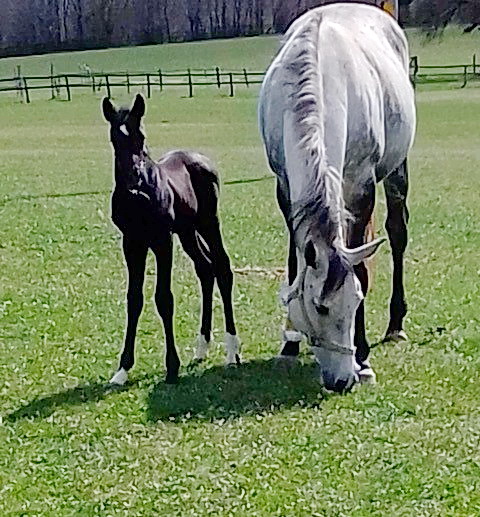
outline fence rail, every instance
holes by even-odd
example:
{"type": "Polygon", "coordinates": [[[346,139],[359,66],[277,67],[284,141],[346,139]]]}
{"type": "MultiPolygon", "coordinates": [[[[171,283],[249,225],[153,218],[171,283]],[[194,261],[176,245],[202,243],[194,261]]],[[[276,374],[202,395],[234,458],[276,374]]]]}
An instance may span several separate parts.
{"type": "MultiPolygon", "coordinates": [[[[132,88],[144,88],[149,98],[156,91],[162,92],[167,87],[185,88],[189,97],[193,97],[196,87],[214,86],[218,89],[226,88],[232,98],[238,86],[250,87],[252,85],[261,84],[265,72],[250,71],[245,68],[240,70],[202,69],[175,70],[135,71],[92,72],[61,74],[55,74],[51,64],[51,73],[47,75],[36,75],[26,76],[21,74],[21,70],[18,66],[16,75],[9,78],[0,78],[0,93],[16,93],[18,97],[27,103],[31,103],[31,92],[41,90],[49,90],[51,99],[62,98],[70,101],[74,90],[87,89],[94,93],[102,91],[111,98],[113,89],[124,88],[129,94],[132,88]]],[[[462,89],[471,81],[480,81],[480,67],[474,54],[469,64],[436,66],[432,65],[420,65],[418,57],[413,55],[410,60],[410,74],[413,84],[458,83],[462,89]]]]}
{"type": "Polygon", "coordinates": [[[225,86],[232,98],[235,94],[235,88],[240,85],[248,87],[262,82],[265,72],[251,71],[245,69],[228,71],[217,68],[211,70],[195,70],[189,69],[185,71],[164,71],[160,69],[155,71],[119,72],[98,72],[40,75],[25,76],[20,74],[9,78],[0,78],[0,93],[14,92],[26,102],[30,102],[30,92],[34,90],[49,90],[51,98],[61,98],[72,99],[72,90],[79,89],[88,89],[94,93],[103,91],[111,98],[113,88],[125,88],[129,94],[131,89],[140,87],[146,89],[147,96],[150,97],[154,91],[162,91],[168,87],[182,87],[188,90],[188,97],[193,97],[195,87],[214,86],[220,89],[225,86]]]}
{"type": "Polygon", "coordinates": [[[414,85],[421,84],[450,83],[460,82],[460,88],[464,88],[470,81],[480,81],[480,65],[477,61],[477,56],[474,54],[470,63],[455,65],[420,65],[418,57],[414,56],[410,58],[410,74],[414,85]]]}

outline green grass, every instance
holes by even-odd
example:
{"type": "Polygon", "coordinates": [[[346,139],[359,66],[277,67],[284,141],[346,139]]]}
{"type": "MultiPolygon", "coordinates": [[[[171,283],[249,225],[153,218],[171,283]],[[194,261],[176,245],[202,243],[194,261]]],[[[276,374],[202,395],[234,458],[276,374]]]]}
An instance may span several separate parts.
{"type": "MultiPolygon", "coordinates": [[[[123,336],[125,274],[118,235],[109,219],[109,190],[111,186],[111,154],[97,99],[92,95],[79,96],[71,103],[38,100],[27,107],[0,97],[2,160],[0,194],[0,516],[182,515],[471,516],[480,514],[479,316],[479,229],[480,149],[477,142],[480,90],[418,92],[419,128],[411,160],[411,235],[406,266],[409,313],[406,323],[410,343],[375,347],[371,357],[379,379],[378,387],[360,387],[347,396],[321,396],[307,351],[297,369],[282,374],[269,359],[277,352],[282,315],[277,294],[281,280],[273,275],[236,275],[235,301],[239,331],[243,341],[244,364],[239,369],[223,370],[221,304],[215,298],[215,347],[206,364],[190,373],[184,366],[179,386],[164,386],[162,330],[152,302],[154,265],[150,259],[146,303],[138,335],[137,362],[127,389],[109,390],[105,384],[115,367],[123,336]]],[[[224,181],[259,179],[269,173],[256,126],[256,89],[241,89],[233,100],[205,88],[193,99],[180,98],[178,92],[156,93],[147,105],[146,130],[154,156],[176,146],[200,149],[215,159],[224,181]]],[[[274,197],[273,180],[223,185],[221,203],[224,237],[235,266],[279,267],[285,263],[286,235],[274,197]]],[[[199,311],[198,286],[187,258],[177,249],[175,273],[176,331],[178,348],[185,367],[192,356],[199,311]]],[[[375,284],[368,300],[368,334],[377,343],[386,327],[390,278],[389,253],[386,245],[376,260],[375,284]]],[[[377,227],[382,235],[384,200],[379,195],[377,227]]],[[[248,59],[268,60],[265,47],[248,59]]],[[[108,66],[116,59],[111,51],[108,66]]]]}

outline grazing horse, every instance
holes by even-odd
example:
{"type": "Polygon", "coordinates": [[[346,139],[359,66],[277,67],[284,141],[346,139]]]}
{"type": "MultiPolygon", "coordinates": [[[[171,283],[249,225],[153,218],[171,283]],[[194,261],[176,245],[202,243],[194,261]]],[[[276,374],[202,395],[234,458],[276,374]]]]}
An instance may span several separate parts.
{"type": "Polygon", "coordinates": [[[382,240],[366,242],[366,233],[375,205],[375,183],[383,180],[387,202],[388,214],[386,226],[393,254],[393,289],[387,338],[405,339],[402,323],[406,312],[403,283],[403,256],[407,241],[407,154],[413,142],[416,122],[413,91],[408,74],[408,48],[405,36],[393,18],[378,8],[361,4],[339,3],[313,9],[295,21],[286,33],[282,46],[267,72],[261,90],[259,104],[259,122],[270,166],[277,176],[277,198],[288,227],[290,240],[287,283],[281,296],[289,312],[280,355],[285,357],[298,355],[302,333],[308,337],[320,369],[323,383],[329,389],[340,392],[350,389],[355,381],[375,382],[375,374],[368,361],[369,347],[365,334],[363,299],[369,286],[365,260],[375,252],[382,240]]]}
{"type": "Polygon", "coordinates": [[[138,94],[131,109],[116,109],[109,99],[105,98],[102,105],[104,117],[110,125],[110,138],[114,152],[114,173],[115,183],[112,198],[112,219],[123,235],[123,251],[128,271],[127,322],[125,341],[118,370],[109,382],[124,385],[134,362],[134,346],[137,323],[143,307],[143,288],[147,253],[150,248],[156,257],[157,275],[155,301],[165,329],[167,382],[172,384],[177,380],[180,363],[175,346],[173,324],[174,303],[171,288],[173,233],[177,234],[185,251],[193,261],[203,295],[201,326],[194,357],[198,362],[205,358],[211,337],[212,297],[215,278],[218,284],[224,307],[226,332],[225,336],[226,362],[231,364],[240,362],[240,345],[235,326],[232,303],[233,274],[230,267],[230,261],[223,244],[217,210],[219,189],[218,175],[206,157],[194,152],[174,151],[167,153],[156,163],[149,157],[141,124],[145,111],[145,100],[138,94]]]}

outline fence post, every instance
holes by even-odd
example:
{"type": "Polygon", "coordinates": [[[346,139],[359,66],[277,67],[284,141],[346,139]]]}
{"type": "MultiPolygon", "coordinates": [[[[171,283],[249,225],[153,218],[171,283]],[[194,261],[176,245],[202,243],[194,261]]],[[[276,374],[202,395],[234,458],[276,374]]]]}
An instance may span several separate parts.
{"type": "Polygon", "coordinates": [[[473,54],[473,73],[475,77],[476,74],[476,54],[473,54]]]}
{"type": "Polygon", "coordinates": [[[418,57],[416,56],[412,56],[410,60],[410,67],[414,66],[413,67],[413,76],[412,80],[414,87],[416,87],[417,79],[417,74],[419,69],[418,62],[418,57]]]}
{"type": "Polygon", "coordinates": [[[110,85],[109,78],[108,74],[105,74],[106,85],[107,91],[107,96],[110,100],[111,96],[111,89],[110,85]]]}
{"type": "Polygon", "coordinates": [[[243,71],[245,80],[245,83],[248,89],[249,86],[248,77],[247,71],[244,67],[243,71]]]}
{"type": "Polygon", "coordinates": [[[218,89],[222,88],[221,87],[221,84],[220,71],[219,67],[216,67],[216,71],[217,85],[218,89]]]}
{"type": "Polygon", "coordinates": [[[465,65],[464,68],[464,82],[461,87],[462,88],[463,88],[467,85],[468,77],[468,65],[465,65]]]}
{"type": "Polygon", "coordinates": [[[189,97],[192,98],[193,96],[193,85],[191,71],[192,70],[188,69],[188,77],[189,93],[189,97]]]}
{"type": "Polygon", "coordinates": [[[231,71],[229,74],[230,93],[230,97],[234,97],[234,92],[233,75],[231,71]]]}
{"type": "Polygon", "coordinates": [[[71,95],[69,81],[67,74],[63,77],[65,78],[65,82],[67,93],[67,100],[70,101],[71,101],[71,95]]]}
{"type": "Polygon", "coordinates": [[[150,78],[150,74],[146,74],[147,82],[147,98],[150,98],[151,96],[151,87],[150,78]]]}
{"type": "Polygon", "coordinates": [[[131,89],[130,82],[130,78],[129,73],[127,70],[126,75],[127,89],[127,93],[130,94],[131,89]]]}
{"type": "Polygon", "coordinates": [[[54,66],[52,62],[50,65],[50,75],[51,93],[51,100],[55,99],[55,95],[54,78],[54,66]]]}
{"type": "Polygon", "coordinates": [[[92,83],[92,92],[95,94],[96,87],[95,78],[94,74],[92,73],[91,77],[92,83]]]}
{"type": "Polygon", "coordinates": [[[159,85],[160,91],[163,91],[163,75],[161,69],[158,70],[159,80],[159,85]]]}
{"type": "Polygon", "coordinates": [[[27,79],[24,77],[23,76],[23,80],[25,95],[26,103],[30,103],[30,99],[28,87],[27,83],[27,79]]]}

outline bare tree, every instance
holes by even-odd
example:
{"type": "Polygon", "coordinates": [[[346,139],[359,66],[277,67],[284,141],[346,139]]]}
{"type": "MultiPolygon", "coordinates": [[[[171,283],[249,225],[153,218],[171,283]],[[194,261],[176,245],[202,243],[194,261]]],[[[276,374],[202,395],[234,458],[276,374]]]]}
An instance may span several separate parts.
{"type": "MultiPolygon", "coordinates": [[[[98,0],[0,0],[3,9],[0,21],[0,50],[4,52],[34,51],[64,48],[75,48],[170,41],[177,41],[213,37],[225,37],[268,32],[283,32],[295,17],[309,8],[334,0],[98,0]]],[[[479,13],[478,0],[433,0],[435,4],[442,1],[449,4],[462,1],[465,6],[465,13],[479,13]]],[[[431,0],[414,0],[423,8],[423,3],[431,3],[431,0]]],[[[469,23],[473,24],[476,20],[470,14],[469,23]]]]}
{"type": "Polygon", "coordinates": [[[427,30],[432,35],[437,33],[442,30],[450,22],[454,20],[470,25],[467,29],[473,30],[476,25],[480,25],[480,0],[414,0],[410,5],[410,17],[413,22],[427,30]]]}

